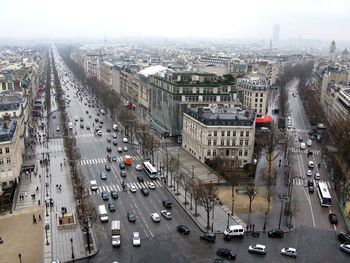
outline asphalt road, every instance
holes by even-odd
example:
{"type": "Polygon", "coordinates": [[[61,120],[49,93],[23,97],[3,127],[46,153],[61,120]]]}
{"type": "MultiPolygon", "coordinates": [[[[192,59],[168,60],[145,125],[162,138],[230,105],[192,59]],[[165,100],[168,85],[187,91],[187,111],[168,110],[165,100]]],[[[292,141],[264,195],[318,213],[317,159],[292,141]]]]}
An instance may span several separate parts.
{"type": "MultiPolygon", "coordinates": [[[[322,225],[318,222],[323,221],[326,229],[316,229],[312,227],[300,227],[280,240],[269,239],[264,233],[257,238],[248,236],[243,239],[237,239],[230,241],[224,241],[221,235],[217,235],[217,243],[211,244],[199,239],[200,231],[186,214],[172,198],[172,197],[159,182],[155,190],[150,190],[150,196],[143,196],[138,189],[136,193],[126,192],[121,192],[121,185],[123,179],[129,187],[133,185],[139,187],[135,176],[141,174],[145,180],[149,180],[143,172],[136,171],[135,164],[142,162],[135,146],[128,145],[128,153],[137,160],[132,166],[127,168],[127,177],[122,179],[117,163],[111,163],[112,172],[107,172],[107,180],[100,180],[100,174],[106,164],[107,146],[112,148],[111,156],[116,156],[120,160],[122,155],[116,152],[116,147],[107,141],[107,137],[113,136],[106,134],[106,128],[112,128],[112,121],[106,116],[97,116],[97,108],[85,106],[86,96],[81,102],[75,94],[76,91],[66,76],[64,86],[66,90],[67,99],[71,99],[69,115],[73,123],[77,123],[73,129],[73,135],[76,131],[77,142],[81,153],[81,167],[86,175],[88,184],[90,180],[95,179],[100,187],[97,193],[90,192],[96,205],[105,204],[112,202],[116,205],[117,211],[110,213],[109,223],[102,223],[98,221],[95,226],[95,231],[98,239],[99,253],[91,259],[82,260],[79,262],[169,262],[210,262],[214,259],[217,248],[222,247],[234,249],[237,254],[236,262],[328,262],[332,261],[339,262],[347,262],[349,257],[338,250],[338,243],[335,238],[335,234],[331,227],[327,226],[326,212],[319,204],[316,194],[311,197],[314,212],[317,216],[318,227],[322,225]],[[173,200],[172,220],[161,219],[161,223],[154,223],[149,215],[154,212],[160,212],[163,208],[161,201],[165,199],[173,200]],[[110,224],[111,220],[121,220],[121,231],[122,243],[120,248],[113,248],[111,244],[110,224]],[[249,254],[247,250],[249,245],[259,243],[267,246],[267,255],[263,256],[249,254]],[[296,247],[299,255],[296,260],[280,256],[280,248],[289,246],[296,247]],[[120,199],[115,200],[103,201],[100,195],[101,190],[118,190],[120,199]],[[93,125],[95,117],[103,120],[103,136],[97,136],[93,134],[93,125]],[[177,224],[186,224],[191,230],[190,236],[184,236],[176,232],[177,224]],[[141,247],[132,247],[132,234],[135,230],[141,233],[141,247]],[[128,211],[133,211],[136,216],[136,223],[129,223],[126,215],[128,211]],[[74,116],[83,117],[84,128],[80,128],[80,121],[74,122],[74,116]],[[91,131],[86,129],[87,123],[91,127],[91,131]],[[320,209],[323,214],[318,214],[320,209]]],[[[298,216],[299,225],[310,226],[310,211],[306,205],[300,207],[305,215],[298,216]]],[[[60,133],[55,130],[60,121],[57,113],[56,119],[52,113],[52,123],[50,132],[59,137],[60,133]]],[[[300,201],[305,200],[304,187],[295,187],[296,195],[300,201]]],[[[121,134],[117,134],[118,146],[123,146],[121,134]]],[[[300,166],[305,170],[305,160],[300,166]]]]}

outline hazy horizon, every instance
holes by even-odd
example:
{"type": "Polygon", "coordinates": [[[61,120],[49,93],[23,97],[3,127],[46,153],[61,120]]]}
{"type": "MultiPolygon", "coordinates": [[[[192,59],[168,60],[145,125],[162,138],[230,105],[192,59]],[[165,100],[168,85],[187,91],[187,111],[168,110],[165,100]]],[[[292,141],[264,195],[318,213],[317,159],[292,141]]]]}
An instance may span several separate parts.
{"type": "Polygon", "coordinates": [[[254,0],[244,2],[224,0],[213,1],[191,1],[179,0],[175,2],[171,1],[150,0],[146,1],[132,0],[122,2],[109,0],[91,1],[72,1],[64,0],[55,2],[40,0],[27,1],[23,0],[2,0],[0,4],[0,34],[0,38],[14,39],[43,38],[105,38],[140,38],[144,37],[165,38],[222,39],[268,40],[272,37],[274,24],[280,24],[280,40],[291,39],[295,38],[343,41],[349,41],[350,31],[350,15],[350,1],[342,0],[311,0],[307,1],[297,0],[291,1],[268,0],[264,1],[254,0]]]}

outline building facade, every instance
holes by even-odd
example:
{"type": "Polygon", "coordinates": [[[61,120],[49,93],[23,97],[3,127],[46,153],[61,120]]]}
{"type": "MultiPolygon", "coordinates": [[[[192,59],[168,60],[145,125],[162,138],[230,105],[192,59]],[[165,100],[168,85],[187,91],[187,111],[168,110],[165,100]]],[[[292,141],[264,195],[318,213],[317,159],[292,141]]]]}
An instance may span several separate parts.
{"type": "Polygon", "coordinates": [[[219,156],[220,157],[234,158],[238,159],[241,166],[247,163],[251,163],[253,156],[255,132],[255,117],[246,112],[239,112],[234,109],[206,108],[188,108],[183,116],[182,148],[199,160],[204,163],[206,159],[212,159],[219,156]]]}
{"type": "Polygon", "coordinates": [[[99,73],[100,79],[108,88],[112,88],[113,83],[112,72],[113,68],[113,64],[107,61],[101,61],[100,64],[99,69],[100,75],[99,73]]]}

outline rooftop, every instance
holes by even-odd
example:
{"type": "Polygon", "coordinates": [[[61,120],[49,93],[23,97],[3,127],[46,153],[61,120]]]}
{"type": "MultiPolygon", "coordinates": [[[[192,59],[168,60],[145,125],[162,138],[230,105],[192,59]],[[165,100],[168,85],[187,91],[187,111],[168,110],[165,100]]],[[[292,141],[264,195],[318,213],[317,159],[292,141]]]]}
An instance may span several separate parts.
{"type": "Polygon", "coordinates": [[[17,124],[16,120],[13,120],[9,121],[0,121],[0,142],[11,141],[14,136],[16,130],[17,124]]]}

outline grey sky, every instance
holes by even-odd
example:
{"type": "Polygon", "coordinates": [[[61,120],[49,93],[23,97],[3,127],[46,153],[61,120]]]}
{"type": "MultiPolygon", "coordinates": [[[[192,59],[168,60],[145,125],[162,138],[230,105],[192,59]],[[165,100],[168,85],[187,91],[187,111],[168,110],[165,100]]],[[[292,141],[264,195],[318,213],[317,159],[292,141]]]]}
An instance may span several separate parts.
{"type": "Polygon", "coordinates": [[[181,37],[196,38],[201,37],[259,39],[269,39],[272,34],[273,24],[280,24],[280,38],[285,39],[298,37],[331,40],[350,40],[350,0],[224,0],[175,0],[171,1],[165,0],[41,0],[0,0],[0,38],[9,37],[23,38],[40,37],[100,37],[125,37],[132,36],[181,37]]]}

